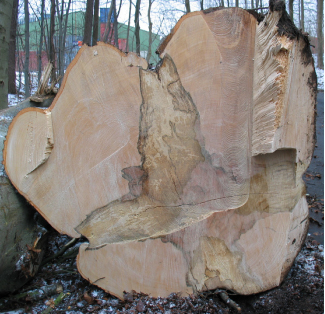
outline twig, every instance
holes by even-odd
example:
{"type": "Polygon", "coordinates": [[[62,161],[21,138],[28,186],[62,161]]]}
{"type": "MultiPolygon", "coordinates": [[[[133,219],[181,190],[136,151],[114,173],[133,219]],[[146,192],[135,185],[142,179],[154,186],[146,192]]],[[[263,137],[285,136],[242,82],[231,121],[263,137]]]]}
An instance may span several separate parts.
{"type": "Polygon", "coordinates": [[[238,313],[241,313],[241,309],[239,305],[236,302],[229,298],[229,297],[226,291],[220,290],[216,290],[215,293],[218,294],[221,299],[230,307],[236,310],[237,310],[238,313]]]}
{"type": "Polygon", "coordinates": [[[40,267],[42,267],[51,261],[62,255],[71,247],[79,240],[76,238],[71,239],[68,243],[64,245],[60,251],[52,256],[49,257],[43,261],[40,267]]]}
{"type": "Polygon", "coordinates": [[[46,314],[50,313],[53,309],[55,307],[60,304],[66,295],[70,293],[64,294],[66,293],[61,292],[54,302],[53,307],[49,306],[48,308],[41,312],[41,314],[46,314]]]}
{"type": "Polygon", "coordinates": [[[60,293],[64,290],[61,284],[53,284],[55,285],[44,286],[38,289],[32,290],[18,294],[9,297],[9,300],[16,301],[23,299],[25,300],[28,299],[31,301],[37,301],[47,296],[51,296],[55,294],[60,293]]]}

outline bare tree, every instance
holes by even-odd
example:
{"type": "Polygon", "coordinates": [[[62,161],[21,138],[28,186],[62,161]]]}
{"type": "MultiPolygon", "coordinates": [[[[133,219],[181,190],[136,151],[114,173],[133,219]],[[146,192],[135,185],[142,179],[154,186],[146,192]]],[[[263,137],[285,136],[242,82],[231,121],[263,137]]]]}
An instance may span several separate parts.
{"type": "Polygon", "coordinates": [[[27,99],[30,95],[29,73],[29,55],[30,51],[29,46],[29,11],[28,0],[24,0],[24,4],[25,22],[25,57],[24,76],[25,92],[25,96],[27,99]]]}
{"type": "Polygon", "coordinates": [[[114,18],[113,22],[114,38],[114,43],[117,48],[119,48],[118,37],[118,23],[117,19],[116,4],[116,0],[112,0],[113,10],[113,18],[114,18]]]}
{"type": "MultiPolygon", "coordinates": [[[[65,51],[66,35],[67,31],[68,21],[69,12],[71,3],[71,0],[69,0],[68,3],[67,10],[66,8],[65,22],[63,32],[63,43],[62,41],[63,46],[62,48],[63,54],[65,51]]],[[[63,61],[62,73],[60,73],[61,77],[63,75],[64,67],[64,63],[63,61]]],[[[64,61],[64,57],[63,55],[63,59],[64,61]]]]}
{"type": "Polygon", "coordinates": [[[186,13],[187,13],[191,12],[190,5],[190,0],[185,0],[186,13]]]}
{"type": "Polygon", "coordinates": [[[84,34],[83,39],[83,43],[89,45],[90,47],[91,43],[92,28],[93,10],[94,4],[94,0],[87,0],[86,10],[85,15],[84,34]]]}
{"type": "Polygon", "coordinates": [[[324,46],[323,48],[324,42],[323,23],[324,20],[323,15],[323,8],[324,0],[317,0],[317,28],[318,48],[318,52],[317,50],[318,56],[318,68],[323,69],[324,69],[324,63],[323,59],[324,53],[324,46]]]}
{"type": "Polygon", "coordinates": [[[129,49],[128,47],[129,43],[129,36],[130,26],[131,16],[132,4],[132,0],[129,0],[129,12],[128,21],[127,32],[126,47],[126,51],[130,50],[129,49]]]}
{"type": "Polygon", "coordinates": [[[147,62],[150,63],[151,55],[152,37],[152,29],[151,12],[151,7],[154,0],[149,0],[148,11],[148,15],[149,33],[148,47],[147,62]]]}
{"type": "Polygon", "coordinates": [[[0,3],[0,28],[1,32],[0,59],[0,108],[8,108],[8,60],[9,48],[10,30],[11,20],[12,14],[13,0],[2,0],[0,3]]]}
{"type": "Polygon", "coordinates": [[[45,0],[42,0],[41,3],[41,12],[40,31],[40,40],[39,44],[38,63],[38,82],[39,82],[41,78],[42,64],[42,56],[43,46],[44,28],[44,16],[45,0]]]}
{"type": "Polygon", "coordinates": [[[112,1],[111,3],[110,10],[109,10],[106,24],[105,31],[103,37],[103,42],[107,42],[108,41],[109,33],[110,35],[111,25],[111,19],[113,8],[112,1]]]}
{"type": "Polygon", "coordinates": [[[289,0],[289,14],[292,21],[294,21],[293,14],[293,4],[294,0],[289,0]]]}
{"type": "Polygon", "coordinates": [[[93,45],[97,45],[96,44],[98,40],[98,31],[99,13],[99,0],[95,0],[94,3],[94,10],[93,27],[93,36],[92,41],[93,45]]]}
{"type": "Polygon", "coordinates": [[[51,0],[50,22],[49,49],[49,60],[53,65],[51,79],[53,82],[56,78],[55,71],[56,66],[55,57],[54,34],[55,30],[55,0],[51,0]]]}
{"type": "Polygon", "coordinates": [[[139,55],[140,53],[140,27],[139,23],[140,9],[141,0],[137,0],[136,2],[135,15],[135,28],[136,46],[136,51],[139,55]]]}
{"type": "Polygon", "coordinates": [[[304,0],[300,0],[301,8],[301,15],[300,22],[300,26],[303,32],[305,30],[304,23],[304,0]]]}
{"type": "Polygon", "coordinates": [[[18,6],[19,0],[14,0],[13,3],[10,32],[9,50],[8,69],[8,93],[13,94],[17,93],[16,92],[16,68],[15,70],[16,62],[15,52],[16,48],[16,40],[17,26],[18,10],[18,6]]]}

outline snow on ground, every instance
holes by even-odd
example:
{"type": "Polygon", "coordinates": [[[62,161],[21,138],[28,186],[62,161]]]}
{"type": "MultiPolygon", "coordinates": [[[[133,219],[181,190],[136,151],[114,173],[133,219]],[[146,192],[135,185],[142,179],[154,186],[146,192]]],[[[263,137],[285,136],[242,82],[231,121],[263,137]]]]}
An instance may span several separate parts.
{"type": "Polygon", "coordinates": [[[324,90],[324,70],[317,68],[318,62],[317,58],[317,54],[313,54],[314,61],[315,63],[315,67],[317,78],[317,86],[318,90],[324,90]]]}

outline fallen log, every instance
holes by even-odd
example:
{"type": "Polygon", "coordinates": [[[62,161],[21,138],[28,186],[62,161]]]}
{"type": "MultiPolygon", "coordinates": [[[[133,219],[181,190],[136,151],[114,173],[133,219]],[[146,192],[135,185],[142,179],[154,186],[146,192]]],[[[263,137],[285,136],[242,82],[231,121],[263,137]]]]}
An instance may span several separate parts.
{"type": "Polygon", "coordinates": [[[4,151],[6,171],[15,186],[57,230],[75,237],[86,236],[90,243],[79,246],[78,269],[85,278],[122,299],[124,291],[136,291],[164,297],[177,291],[183,295],[209,289],[224,288],[242,294],[258,293],[279,285],[289,270],[304,241],[308,226],[308,209],[302,175],[310,162],[314,146],[314,126],[316,95],[316,79],[308,39],[299,32],[290,20],[281,1],[270,1],[270,11],[262,21],[241,8],[220,8],[187,14],[180,20],[158,50],[163,62],[154,71],[148,70],[146,61],[131,54],[126,55],[109,45],[82,48],[68,69],[58,95],[48,111],[26,109],[11,124],[4,151]]]}

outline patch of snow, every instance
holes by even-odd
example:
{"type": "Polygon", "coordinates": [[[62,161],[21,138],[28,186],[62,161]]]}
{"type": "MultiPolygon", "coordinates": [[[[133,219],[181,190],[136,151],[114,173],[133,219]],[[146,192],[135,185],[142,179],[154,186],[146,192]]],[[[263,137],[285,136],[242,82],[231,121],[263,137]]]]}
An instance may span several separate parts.
{"type": "Polygon", "coordinates": [[[318,90],[324,90],[324,70],[318,68],[318,63],[317,54],[313,54],[314,61],[315,65],[315,69],[317,78],[317,86],[318,90]]]}
{"type": "Polygon", "coordinates": [[[0,314],[18,314],[25,313],[25,309],[18,309],[13,311],[1,312],[0,314]]]}

